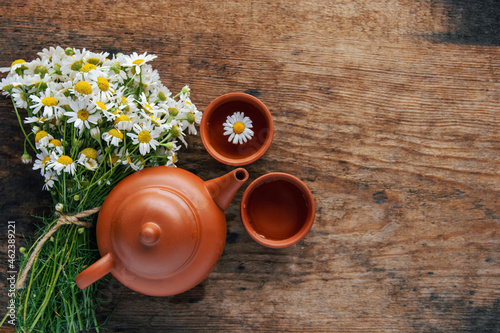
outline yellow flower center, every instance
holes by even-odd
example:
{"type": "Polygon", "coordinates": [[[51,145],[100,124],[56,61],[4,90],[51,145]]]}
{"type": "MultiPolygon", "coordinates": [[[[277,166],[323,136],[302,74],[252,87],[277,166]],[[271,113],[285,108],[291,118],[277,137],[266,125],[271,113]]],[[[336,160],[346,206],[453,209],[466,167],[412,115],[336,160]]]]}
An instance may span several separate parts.
{"type": "Polygon", "coordinates": [[[130,118],[128,116],[121,114],[123,115],[118,116],[115,120],[114,123],[117,124],[120,122],[125,121],[130,121],[130,118]]]}
{"type": "Polygon", "coordinates": [[[132,63],[135,65],[140,65],[145,61],[142,59],[136,59],[138,60],[134,60],[132,63]]]}
{"type": "Polygon", "coordinates": [[[80,120],[84,121],[88,120],[89,116],[89,114],[88,110],[84,109],[82,109],[77,112],[77,116],[80,120]]]}
{"type": "Polygon", "coordinates": [[[97,101],[96,104],[101,110],[107,110],[107,109],[106,105],[102,102],[101,101],[97,101]]]}
{"type": "Polygon", "coordinates": [[[98,77],[97,80],[97,84],[98,88],[102,91],[106,91],[109,90],[109,82],[106,78],[102,77],[98,77]]]}
{"type": "Polygon", "coordinates": [[[92,71],[90,70],[94,70],[97,69],[96,65],[95,65],[91,63],[88,63],[86,64],[82,67],[80,69],[81,72],[85,72],[86,73],[92,71]]]}
{"type": "Polygon", "coordinates": [[[88,95],[92,93],[92,88],[90,84],[86,81],[79,81],[75,86],[75,90],[80,93],[86,95],[88,95]]]}
{"type": "Polygon", "coordinates": [[[142,143],[149,143],[151,139],[151,136],[149,131],[143,130],[138,135],[138,141],[142,143]]]}
{"type": "Polygon", "coordinates": [[[120,139],[123,139],[123,133],[122,133],[116,129],[112,129],[107,133],[110,135],[120,139]]]}
{"type": "Polygon", "coordinates": [[[38,142],[45,137],[48,136],[48,133],[45,131],[42,130],[38,132],[37,133],[35,137],[35,142],[38,142]]]}
{"type": "Polygon", "coordinates": [[[69,165],[74,162],[73,161],[72,158],[66,155],[61,155],[57,160],[58,163],[65,165],[69,165]]]}
{"type": "Polygon", "coordinates": [[[156,117],[153,115],[151,115],[150,118],[153,123],[158,126],[160,126],[160,118],[156,117]]]}
{"type": "Polygon", "coordinates": [[[54,147],[61,146],[62,146],[62,142],[60,140],[56,139],[53,139],[48,143],[54,147]]]}
{"type": "Polygon", "coordinates": [[[46,97],[45,97],[41,100],[42,104],[49,107],[55,106],[59,103],[58,102],[54,97],[48,96],[46,97]]]}
{"type": "Polygon", "coordinates": [[[44,158],[41,163],[43,164],[41,165],[46,165],[50,160],[50,156],[48,156],[44,158]]]}
{"type": "Polygon", "coordinates": [[[154,110],[153,109],[150,105],[146,103],[146,104],[143,105],[143,107],[146,111],[150,112],[154,110]]]}
{"type": "Polygon", "coordinates": [[[234,133],[239,134],[241,134],[245,129],[245,125],[241,122],[237,122],[233,125],[233,129],[234,133]]]}
{"type": "Polygon", "coordinates": [[[11,67],[13,67],[15,65],[25,63],[26,61],[22,59],[17,59],[19,60],[14,60],[16,61],[12,62],[11,67]]]}
{"type": "Polygon", "coordinates": [[[172,163],[175,164],[176,162],[176,154],[172,155],[172,163]]]}
{"type": "Polygon", "coordinates": [[[124,96],[122,96],[121,99],[120,103],[121,105],[125,105],[125,107],[122,107],[123,110],[127,112],[128,110],[129,112],[130,108],[128,104],[127,98],[124,96]]]}
{"type": "Polygon", "coordinates": [[[80,69],[81,69],[83,65],[83,61],[79,60],[77,61],[76,61],[70,66],[71,70],[76,71],[80,71],[80,69]]]}
{"type": "Polygon", "coordinates": [[[91,148],[86,148],[81,151],[81,154],[85,155],[88,158],[97,159],[97,151],[95,149],[91,148]]]}

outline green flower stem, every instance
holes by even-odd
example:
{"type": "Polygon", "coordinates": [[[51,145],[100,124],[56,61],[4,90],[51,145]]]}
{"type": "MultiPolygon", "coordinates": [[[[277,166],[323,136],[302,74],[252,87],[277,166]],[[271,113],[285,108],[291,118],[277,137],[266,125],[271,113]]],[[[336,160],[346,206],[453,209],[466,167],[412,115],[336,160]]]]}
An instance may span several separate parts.
{"type": "Polygon", "coordinates": [[[171,138],[172,138],[172,135],[170,131],[169,134],[158,144],[162,145],[171,138]]]}
{"type": "Polygon", "coordinates": [[[11,98],[18,121],[21,129],[24,135],[26,140],[28,140],[29,143],[34,152],[38,152],[38,151],[35,147],[31,141],[29,141],[29,137],[26,133],[23,126],[21,117],[20,116],[17,108],[15,104],[15,102],[13,98],[11,98]]]}

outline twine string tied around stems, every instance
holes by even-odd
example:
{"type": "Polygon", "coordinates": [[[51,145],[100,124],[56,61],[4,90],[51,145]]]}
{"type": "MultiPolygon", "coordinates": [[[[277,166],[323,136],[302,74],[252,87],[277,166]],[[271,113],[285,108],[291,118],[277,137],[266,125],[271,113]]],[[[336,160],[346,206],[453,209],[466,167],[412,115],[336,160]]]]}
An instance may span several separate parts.
{"type": "Polygon", "coordinates": [[[58,212],[56,214],[59,218],[53,227],[41,238],[33,251],[16,284],[16,289],[23,289],[26,278],[31,268],[34,263],[36,257],[43,245],[60,227],[64,225],[73,224],[84,227],[88,228],[92,226],[91,222],[80,221],[79,219],[86,217],[98,212],[101,207],[99,206],[94,208],[84,211],[78,213],[74,215],[64,215],[58,212]]]}

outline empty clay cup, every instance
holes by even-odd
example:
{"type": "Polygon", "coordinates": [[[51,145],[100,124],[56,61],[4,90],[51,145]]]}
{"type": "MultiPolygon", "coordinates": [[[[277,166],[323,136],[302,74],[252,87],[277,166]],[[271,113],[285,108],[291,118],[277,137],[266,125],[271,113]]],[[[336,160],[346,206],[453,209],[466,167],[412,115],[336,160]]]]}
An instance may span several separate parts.
{"type": "Polygon", "coordinates": [[[249,235],[256,241],[265,246],[273,248],[284,248],[295,244],[305,237],[314,222],[315,212],[315,205],[313,195],[306,185],[297,177],[284,173],[275,172],[263,175],[250,184],[243,194],[240,209],[242,222],[249,235]]]}
{"type": "Polygon", "coordinates": [[[200,126],[200,135],[205,148],[211,156],[220,162],[228,165],[239,166],[250,164],[260,158],[269,148],[273,139],[274,131],[274,123],[270,112],[266,106],[258,99],[251,95],[243,93],[230,93],[219,97],[210,103],[204,111],[200,126]],[[229,116],[233,115],[237,112],[243,112],[244,116],[250,118],[252,125],[253,136],[245,142],[235,144],[229,141],[229,135],[224,135],[224,124],[229,116]]]}

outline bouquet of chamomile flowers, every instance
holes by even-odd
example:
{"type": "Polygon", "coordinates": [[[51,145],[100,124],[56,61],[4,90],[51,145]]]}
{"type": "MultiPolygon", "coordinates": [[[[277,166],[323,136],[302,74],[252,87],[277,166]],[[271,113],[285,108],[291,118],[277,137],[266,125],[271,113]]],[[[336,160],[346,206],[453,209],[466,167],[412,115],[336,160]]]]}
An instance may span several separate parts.
{"type": "Polygon", "coordinates": [[[16,324],[20,331],[60,332],[76,332],[97,329],[95,286],[79,291],[74,281],[75,276],[96,260],[97,252],[90,244],[89,216],[96,212],[114,185],[131,173],[146,167],[160,165],[175,166],[179,149],[187,144],[184,136],[197,133],[195,125],[200,123],[202,114],[191,101],[189,87],[185,86],[175,96],[162,84],[158,72],[149,64],[157,57],[146,53],[120,54],[97,53],[70,48],[52,47],[39,53],[39,58],[30,62],[16,59],[9,68],[1,68],[9,74],[0,83],[3,94],[11,97],[15,113],[25,137],[23,163],[33,163],[33,169],[40,172],[44,180],[43,189],[50,191],[54,200],[55,215],[43,219],[44,225],[36,242],[29,249],[21,248],[20,274],[17,281],[16,324]],[[32,131],[24,131],[23,122],[30,125],[32,131]],[[19,109],[25,109],[28,116],[21,117],[19,109]]]}

